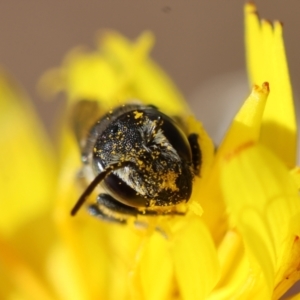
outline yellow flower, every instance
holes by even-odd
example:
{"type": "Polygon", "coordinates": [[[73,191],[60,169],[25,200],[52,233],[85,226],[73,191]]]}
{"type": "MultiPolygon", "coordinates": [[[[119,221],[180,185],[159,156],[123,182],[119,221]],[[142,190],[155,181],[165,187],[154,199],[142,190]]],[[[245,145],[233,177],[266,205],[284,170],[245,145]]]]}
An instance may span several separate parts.
{"type": "Polygon", "coordinates": [[[116,33],[110,32],[103,35],[97,50],[91,52],[78,49],[69,54],[61,67],[48,72],[40,83],[46,93],[63,91],[67,94],[69,112],[79,99],[97,100],[104,112],[131,99],[138,99],[147,104],[154,104],[169,116],[179,116],[184,120],[186,133],[198,133],[202,157],[201,177],[195,179],[192,197],[186,206],[187,212],[185,216],[140,217],[149,225],[137,229],[133,220],[127,226],[99,221],[81,210],[75,218],[70,217],[70,210],[83,189],[76,181],[76,175],[81,166],[79,150],[67,119],[61,125],[59,158],[55,158],[23,92],[17,89],[2,71],[0,78],[1,136],[2,146],[0,150],[2,185],[0,192],[1,203],[0,220],[0,295],[2,299],[79,299],[279,299],[300,277],[300,204],[298,192],[300,185],[300,172],[296,165],[296,126],[293,102],[282,36],[282,26],[278,21],[272,25],[265,21],[259,21],[253,4],[246,4],[245,9],[247,60],[251,85],[255,84],[250,95],[234,119],[218,150],[214,153],[213,144],[200,123],[193,118],[180,93],[160,68],[148,56],[154,37],[149,33],[145,33],[132,43],[116,33]]]}

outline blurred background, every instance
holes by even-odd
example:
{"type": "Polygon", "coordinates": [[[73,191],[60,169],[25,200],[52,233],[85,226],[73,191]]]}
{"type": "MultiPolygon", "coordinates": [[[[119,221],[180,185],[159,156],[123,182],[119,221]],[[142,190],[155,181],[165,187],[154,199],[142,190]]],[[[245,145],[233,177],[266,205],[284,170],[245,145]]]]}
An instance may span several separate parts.
{"type": "MultiPolygon", "coordinates": [[[[67,51],[78,45],[83,44],[93,47],[95,35],[99,29],[108,28],[117,30],[128,37],[134,39],[144,30],[151,30],[155,35],[157,40],[152,56],[165,70],[176,83],[190,103],[199,118],[218,143],[230,120],[246,96],[248,89],[245,71],[243,33],[243,10],[244,0],[98,0],[82,1],[78,0],[49,1],[33,0],[22,1],[18,0],[0,1],[0,64],[21,83],[30,96],[50,132],[60,105],[59,101],[49,102],[41,101],[36,91],[36,83],[43,72],[51,67],[59,65],[67,51]]],[[[255,0],[261,17],[272,20],[278,18],[285,23],[284,31],[288,58],[295,92],[299,86],[300,70],[299,62],[300,44],[299,39],[300,17],[300,0],[255,0]]]]}

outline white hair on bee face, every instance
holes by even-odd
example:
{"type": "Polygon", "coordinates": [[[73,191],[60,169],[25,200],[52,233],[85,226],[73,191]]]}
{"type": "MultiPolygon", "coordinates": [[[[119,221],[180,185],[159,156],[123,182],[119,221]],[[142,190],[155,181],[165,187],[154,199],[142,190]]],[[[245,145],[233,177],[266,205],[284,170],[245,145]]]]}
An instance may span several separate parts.
{"type": "Polygon", "coordinates": [[[159,147],[160,152],[163,157],[167,157],[172,160],[176,161],[180,161],[181,160],[177,152],[167,139],[162,129],[157,129],[158,125],[158,121],[157,120],[153,121],[148,118],[147,117],[145,121],[144,121],[142,126],[138,129],[140,133],[142,138],[141,141],[145,141],[144,142],[141,146],[148,152],[154,151],[150,149],[150,147],[146,144],[150,144],[151,147],[155,146],[159,147]]]}

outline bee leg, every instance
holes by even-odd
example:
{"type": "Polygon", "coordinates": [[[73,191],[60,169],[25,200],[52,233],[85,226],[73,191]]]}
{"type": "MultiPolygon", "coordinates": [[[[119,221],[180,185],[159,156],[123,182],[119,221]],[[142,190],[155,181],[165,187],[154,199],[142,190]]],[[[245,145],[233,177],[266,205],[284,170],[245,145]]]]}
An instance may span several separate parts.
{"type": "Polygon", "coordinates": [[[124,219],[114,217],[110,215],[106,214],[101,210],[97,204],[92,204],[88,206],[88,210],[89,214],[96,217],[101,219],[101,220],[118,223],[121,224],[126,224],[126,220],[124,219]]]}
{"type": "Polygon", "coordinates": [[[200,175],[200,169],[202,162],[202,155],[200,147],[198,141],[198,135],[196,134],[190,134],[188,137],[192,153],[193,166],[195,175],[200,175]]]}

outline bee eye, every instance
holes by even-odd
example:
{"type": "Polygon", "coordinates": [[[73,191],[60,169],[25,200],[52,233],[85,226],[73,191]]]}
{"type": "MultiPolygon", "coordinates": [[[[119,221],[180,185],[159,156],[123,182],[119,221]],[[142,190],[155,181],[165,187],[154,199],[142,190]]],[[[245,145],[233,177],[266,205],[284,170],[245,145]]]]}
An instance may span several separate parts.
{"type": "Polygon", "coordinates": [[[155,110],[151,110],[148,114],[149,118],[153,120],[157,120],[158,119],[160,123],[160,128],[166,138],[181,158],[188,162],[192,162],[192,156],[190,147],[189,142],[185,134],[176,122],[172,119],[159,111],[155,110]]]}
{"type": "MultiPolygon", "coordinates": [[[[137,191],[132,188],[125,182],[113,173],[111,173],[105,178],[103,182],[107,190],[109,190],[110,194],[112,195],[121,202],[128,205],[135,207],[145,207],[147,204],[148,200],[137,192],[137,191]]],[[[122,171],[118,173],[126,173],[127,171],[125,167],[122,171]]]]}

